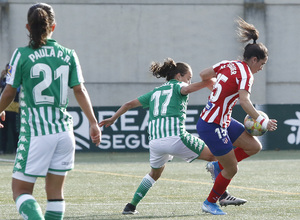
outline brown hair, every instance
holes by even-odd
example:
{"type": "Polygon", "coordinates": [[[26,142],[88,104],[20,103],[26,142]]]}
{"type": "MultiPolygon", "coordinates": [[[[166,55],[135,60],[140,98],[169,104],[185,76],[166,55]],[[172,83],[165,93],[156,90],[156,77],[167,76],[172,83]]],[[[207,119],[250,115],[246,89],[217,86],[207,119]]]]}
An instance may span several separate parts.
{"type": "Polygon", "coordinates": [[[174,59],[168,58],[163,62],[165,63],[162,64],[158,62],[153,62],[151,63],[150,72],[152,72],[153,75],[158,78],[166,78],[167,82],[168,81],[174,78],[177,73],[180,73],[182,77],[183,76],[190,70],[190,66],[186,63],[181,62],[175,63],[174,59]]]}
{"type": "Polygon", "coordinates": [[[259,37],[259,32],[255,27],[254,25],[248,23],[241,18],[240,18],[236,21],[239,25],[237,33],[239,37],[241,42],[247,42],[253,39],[253,43],[249,43],[245,46],[244,51],[243,57],[245,61],[249,60],[252,57],[257,57],[258,60],[263,59],[265,59],[268,55],[268,50],[264,44],[260,43],[256,43],[256,42],[259,37]]]}
{"type": "Polygon", "coordinates": [[[36,49],[46,44],[47,38],[47,36],[51,33],[52,29],[52,27],[55,23],[55,15],[53,10],[51,6],[47,4],[43,3],[39,3],[30,7],[28,11],[27,17],[29,28],[30,26],[30,30],[29,39],[30,37],[29,45],[35,49],[36,49]]]}

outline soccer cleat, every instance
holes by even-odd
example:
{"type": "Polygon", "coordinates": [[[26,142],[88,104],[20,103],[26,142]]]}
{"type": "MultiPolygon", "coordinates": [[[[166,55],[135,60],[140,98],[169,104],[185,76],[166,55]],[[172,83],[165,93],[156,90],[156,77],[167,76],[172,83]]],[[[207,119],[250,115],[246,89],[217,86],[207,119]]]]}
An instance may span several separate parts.
{"type": "Polygon", "coordinates": [[[122,213],[124,215],[134,215],[140,213],[136,210],[136,206],[135,206],[130,203],[128,203],[125,207],[122,213]]]}
{"type": "Polygon", "coordinates": [[[202,206],[202,208],[203,212],[208,213],[215,215],[225,215],[228,213],[223,212],[216,203],[211,203],[206,200],[205,200],[202,206]]]}
{"type": "Polygon", "coordinates": [[[217,176],[218,176],[221,171],[220,167],[219,166],[218,161],[214,161],[212,162],[208,162],[206,166],[207,171],[210,172],[213,180],[214,183],[217,176]]]}
{"type": "Polygon", "coordinates": [[[220,206],[234,205],[237,206],[245,204],[248,201],[244,199],[237,198],[231,195],[227,192],[225,191],[221,197],[219,199],[220,206]]]}

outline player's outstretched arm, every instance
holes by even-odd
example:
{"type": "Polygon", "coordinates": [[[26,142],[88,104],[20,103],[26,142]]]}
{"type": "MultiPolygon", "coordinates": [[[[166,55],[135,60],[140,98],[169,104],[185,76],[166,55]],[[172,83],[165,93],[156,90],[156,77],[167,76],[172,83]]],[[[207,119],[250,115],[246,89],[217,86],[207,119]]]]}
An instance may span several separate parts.
{"type": "Polygon", "coordinates": [[[73,91],[77,101],[81,108],[84,113],[88,119],[90,124],[90,134],[93,144],[94,142],[97,146],[100,144],[101,140],[101,132],[97,124],[97,121],[93,111],[91,102],[87,91],[84,85],[82,83],[73,87],[73,91]]]}
{"type": "Polygon", "coordinates": [[[134,100],[128,102],[122,105],[113,116],[102,121],[98,124],[101,128],[103,126],[107,127],[113,124],[121,115],[125,113],[129,110],[136,107],[141,106],[141,104],[138,99],[134,99],[134,100]]]}
{"type": "Polygon", "coordinates": [[[181,89],[181,93],[182,95],[186,95],[191,93],[202,89],[207,87],[208,88],[211,90],[210,88],[212,88],[212,87],[215,82],[213,79],[209,79],[209,80],[202,81],[200,82],[196,82],[191,84],[187,86],[182,87],[181,89]]]}

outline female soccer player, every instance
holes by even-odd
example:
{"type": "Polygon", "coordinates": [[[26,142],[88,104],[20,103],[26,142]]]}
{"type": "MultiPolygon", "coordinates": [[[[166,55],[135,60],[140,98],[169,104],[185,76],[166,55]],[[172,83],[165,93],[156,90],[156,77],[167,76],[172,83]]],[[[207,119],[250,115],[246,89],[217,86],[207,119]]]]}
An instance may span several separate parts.
{"type": "Polygon", "coordinates": [[[270,131],[277,130],[277,121],[273,119],[269,120],[260,115],[255,108],[250,100],[250,96],[253,79],[253,75],[259,71],[262,70],[268,59],[268,52],[266,47],[261,43],[256,43],[259,33],[253,25],[249,24],[240,18],[238,21],[239,27],[239,36],[242,42],[246,42],[253,39],[253,43],[250,43],[244,48],[243,61],[223,61],[216,64],[212,67],[203,70],[200,74],[203,81],[217,79],[206,106],[201,113],[197,126],[199,136],[207,145],[219,162],[208,163],[207,167],[215,179],[214,185],[206,201],[203,203],[202,210],[215,215],[222,215],[227,214],[219,208],[216,202],[224,192],[233,177],[237,172],[238,168],[237,163],[246,158],[259,152],[262,147],[258,139],[248,134],[244,129],[244,125],[238,122],[231,117],[232,108],[236,103],[238,99],[245,112],[270,131]]]}
{"type": "Polygon", "coordinates": [[[19,142],[13,171],[12,182],[13,199],[16,203],[17,209],[24,219],[63,219],[65,207],[63,192],[63,187],[67,171],[71,170],[74,166],[75,140],[72,128],[72,118],[66,110],[68,102],[67,92],[68,87],[73,88],[76,99],[90,122],[90,133],[93,144],[100,145],[101,135],[92,107],[89,96],[84,86],[82,72],[78,58],[75,51],[64,47],[51,38],[56,25],[54,11],[49,4],[39,3],[30,7],[27,16],[28,23],[26,27],[29,32],[29,46],[17,48],[13,54],[9,64],[10,68],[7,77],[7,84],[0,101],[0,108],[1,116],[4,116],[4,110],[14,98],[17,88],[21,85],[22,89],[20,94],[21,120],[19,142]],[[47,196],[47,203],[45,215],[43,216],[40,206],[32,195],[35,182],[38,177],[45,177],[45,188],[47,196]]]}
{"type": "Polygon", "coordinates": [[[208,161],[214,161],[215,157],[211,153],[203,141],[196,137],[188,133],[185,129],[185,122],[188,99],[188,94],[212,85],[213,81],[207,80],[204,82],[191,83],[192,71],[191,67],[185,63],[176,63],[169,58],[162,64],[153,61],[150,70],[156,78],[166,78],[167,82],[147,93],[137,98],[122,105],[114,115],[110,118],[106,119],[99,123],[100,126],[110,126],[123,114],[129,110],[136,107],[141,106],[145,108],[149,108],[149,121],[148,125],[150,154],[150,161],[151,169],[150,173],[145,176],[137,189],[131,202],[127,204],[123,211],[123,214],[137,214],[136,206],[154,184],[159,178],[164,170],[165,164],[175,156],[180,158],[188,162],[191,162],[196,159],[202,159],[208,161]]]}

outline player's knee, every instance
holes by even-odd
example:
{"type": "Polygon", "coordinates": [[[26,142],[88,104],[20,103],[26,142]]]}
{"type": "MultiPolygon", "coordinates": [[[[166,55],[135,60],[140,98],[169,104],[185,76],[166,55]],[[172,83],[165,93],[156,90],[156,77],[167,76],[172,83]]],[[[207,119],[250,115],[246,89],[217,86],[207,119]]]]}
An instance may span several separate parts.
{"type": "Polygon", "coordinates": [[[257,142],[253,145],[252,151],[253,149],[253,154],[259,153],[262,149],[262,145],[259,141],[255,141],[257,142]]]}
{"type": "Polygon", "coordinates": [[[156,181],[159,179],[163,171],[165,166],[164,166],[160,168],[155,169],[153,168],[152,168],[149,174],[151,177],[152,178],[156,181]]]}

